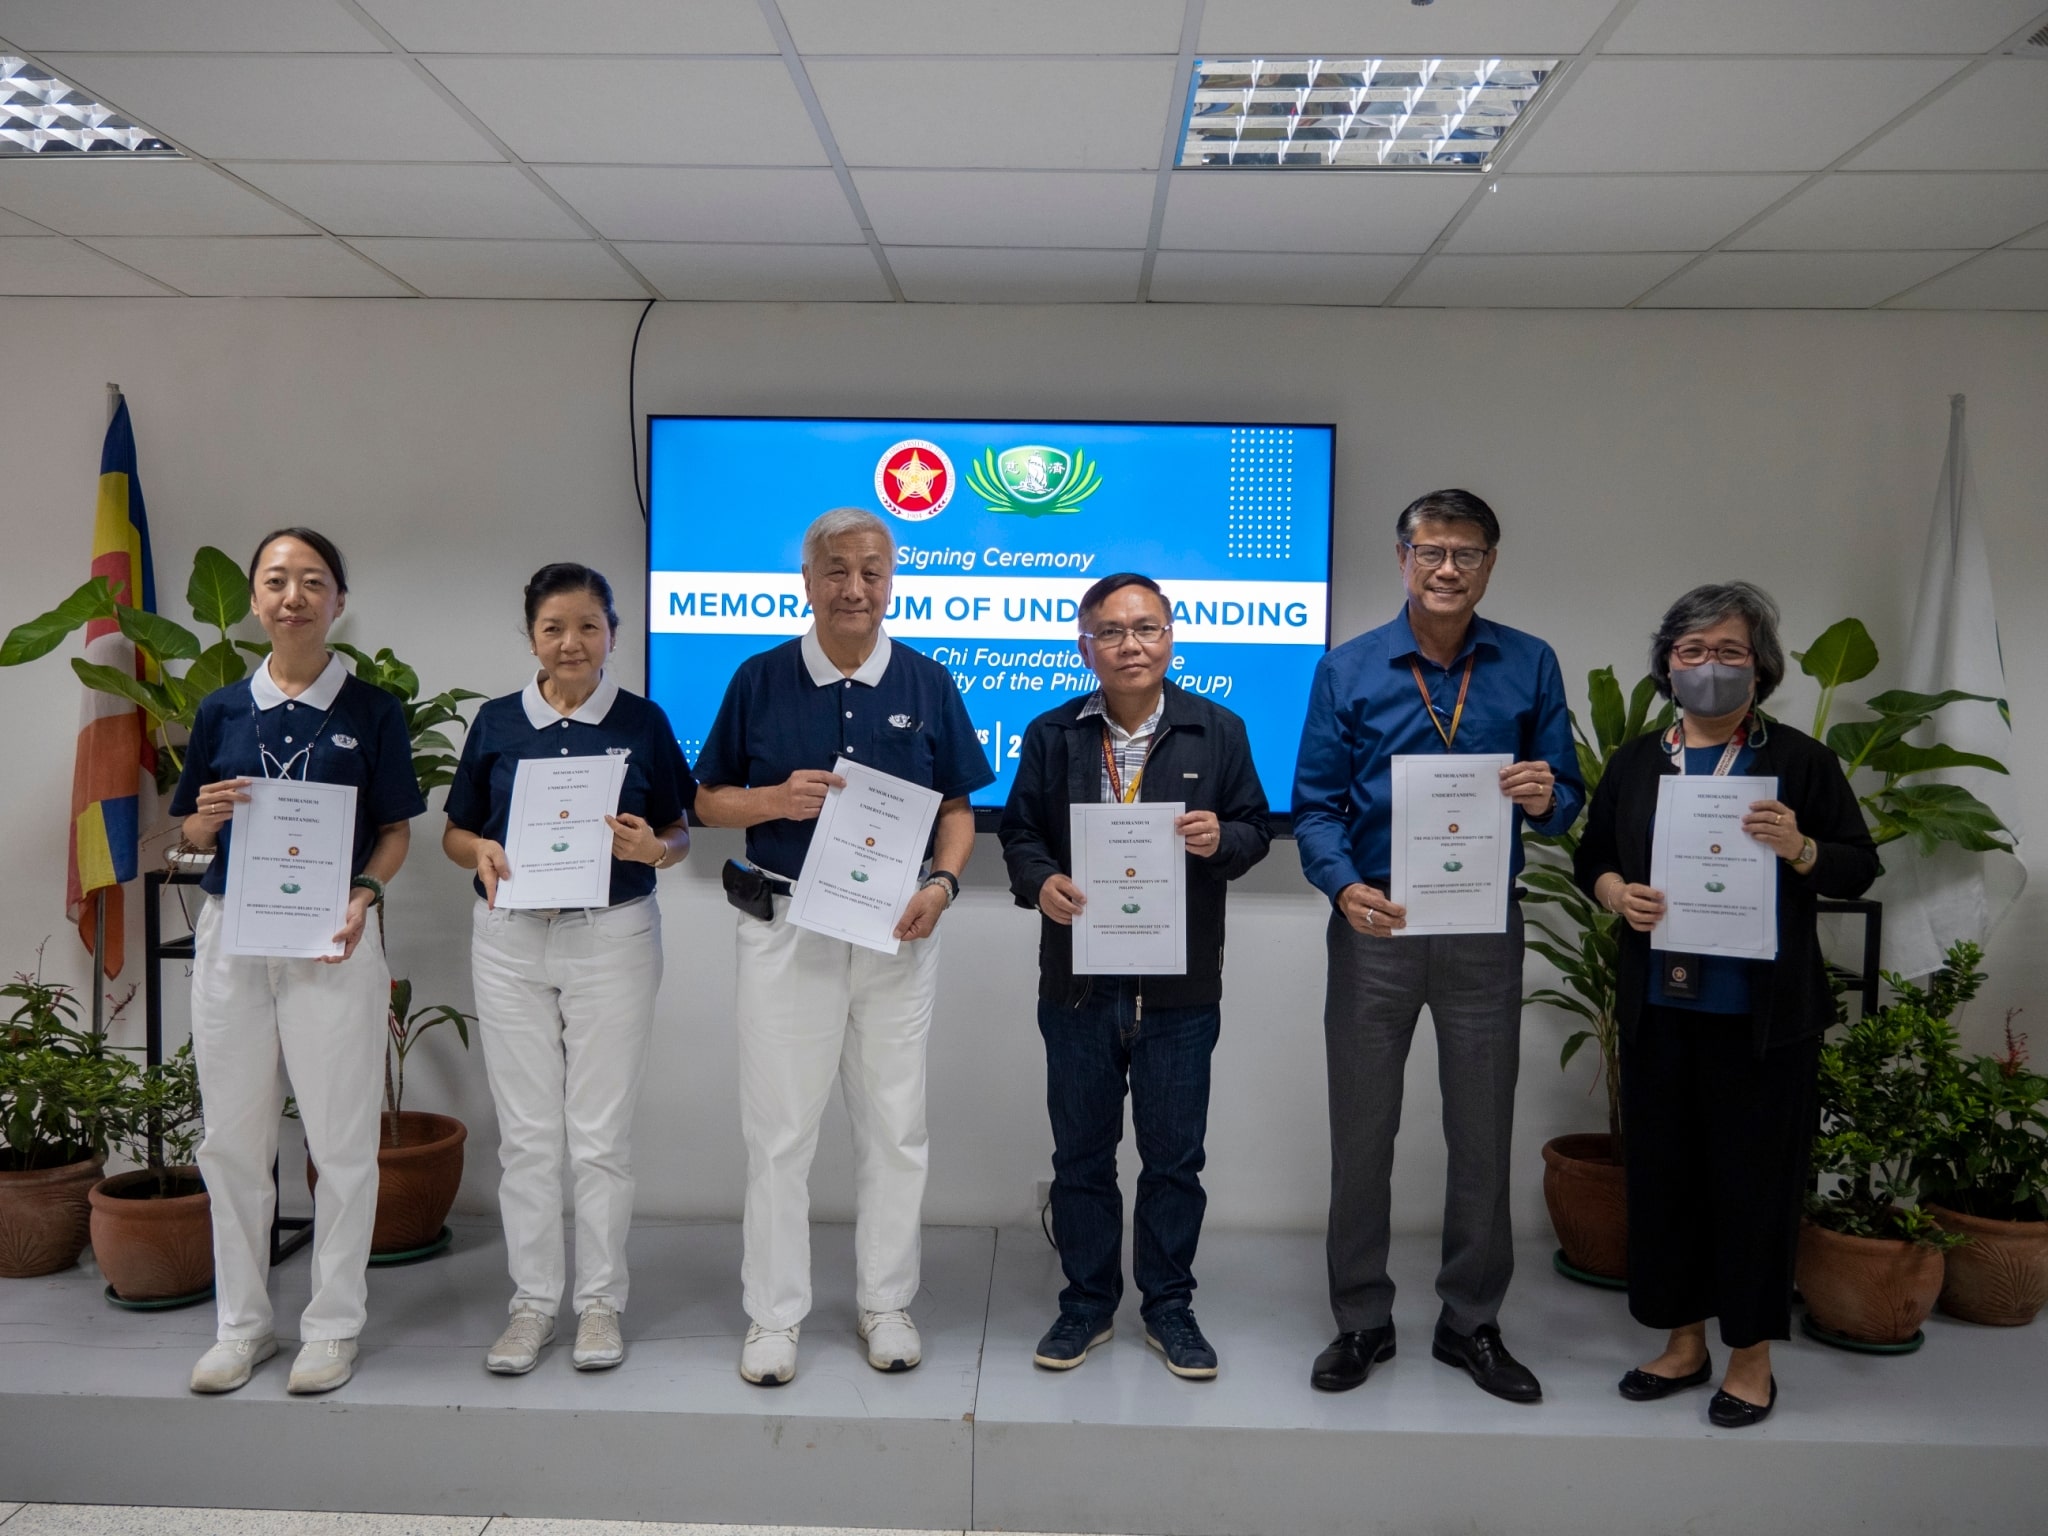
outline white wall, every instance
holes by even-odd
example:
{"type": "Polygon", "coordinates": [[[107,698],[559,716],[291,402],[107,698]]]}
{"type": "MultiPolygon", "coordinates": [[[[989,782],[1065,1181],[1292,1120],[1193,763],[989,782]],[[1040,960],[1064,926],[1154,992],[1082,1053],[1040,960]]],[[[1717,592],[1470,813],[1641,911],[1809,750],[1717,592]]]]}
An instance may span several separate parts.
{"type": "MultiPolygon", "coordinates": [[[[1378,312],[1323,309],[711,306],[658,308],[642,338],[639,404],[648,411],[1265,419],[1338,423],[1337,636],[1383,621],[1398,603],[1390,520],[1415,493],[1453,483],[1481,492],[1502,512],[1506,545],[1486,611],[1551,639],[1573,680],[1609,661],[1633,680],[1649,628],[1669,598],[1699,580],[1751,577],[1779,596],[1794,645],[1850,612],[1900,655],[1954,390],[1969,393],[1971,441],[1999,597],[2020,765],[2048,751],[2048,542],[2040,523],[2048,452],[2048,316],[1899,314],[1378,312]]],[[[29,617],[84,578],[105,379],[123,384],[134,412],[166,611],[175,613],[193,547],[213,541],[238,556],[268,526],[307,521],[340,539],[356,583],[341,638],[396,648],[438,686],[508,691],[524,677],[517,594],[527,573],[549,558],[588,560],[632,593],[644,561],[628,446],[625,360],[638,306],[610,303],[0,300],[7,403],[0,415],[0,622],[29,617]]],[[[1209,1147],[1213,1220],[1233,1226],[1317,1228],[1327,1193],[1320,1032],[1323,909],[1284,842],[1233,899],[1230,960],[1209,1147]]],[[[949,917],[930,1094],[934,1156],[927,1216],[945,1222],[1021,1219],[1050,1153],[1033,1010],[1035,918],[1011,907],[993,839],[982,838],[962,905],[949,917]]],[[[663,878],[669,968],[637,1144],[643,1213],[729,1216],[738,1210],[743,1165],[732,1092],[730,931],[715,876],[738,836],[706,831],[687,866],[663,878]]],[[[0,676],[0,714],[14,723],[4,829],[15,877],[0,893],[0,967],[26,966],[46,933],[51,972],[82,981],[84,961],[60,914],[77,684],[54,658],[0,676]]],[[[464,880],[438,853],[439,816],[428,816],[392,898],[392,957],[425,999],[468,1003],[464,880]]],[[[1538,1146],[1549,1135],[1600,1123],[1584,1067],[1558,1073],[1559,1018],[1529,1013],[1518,1134],[1518,1221],[1541,1228],[1538,1146]]],[[[492,1209],[494,1134],[480,1060],[437,1038],[415,1057],[409,1101],[459,1112],[473,1127],[465,1208],[492,1209]]],[[[1433,1224],[1442,1181],[1433,1052],[1422,1038],[1412,1059],[1396,1218],[1410,1228],[1433,1224]]],[[[2036,890],[1998,936],[1971,1038],[2041,990],[2048,895],[2036,890]]],[[[851,1209],[843,1120],[835,1107],[815,1182],[821,1214],[851,1209]]],[[[775,470],[765,464],[730,480],[734,516],[775,470]]],[[[1795,681],[1780,702],[1795,723],[1810,713],[1812,692],[1795,681]]],[[[2028,782],[2030,824],[2048,837],[2048,792],[2028,782]]],[[[625,634],[618,665],[639,674],[639,635],[625,634]]]]}

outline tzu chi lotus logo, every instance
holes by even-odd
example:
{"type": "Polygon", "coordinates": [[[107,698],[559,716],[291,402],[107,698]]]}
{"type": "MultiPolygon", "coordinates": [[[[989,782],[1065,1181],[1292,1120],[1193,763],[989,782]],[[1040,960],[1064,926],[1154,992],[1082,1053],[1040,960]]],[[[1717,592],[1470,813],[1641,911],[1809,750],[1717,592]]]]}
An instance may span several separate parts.
{"type": "Polygon", "coordinates": [[[955,481],[952,463],[943,450],[929,440],[911,439],[897,443],[879,458],[875,473],[875,490],[882,505],[895,517],[909,521],[924,521],[941,513],[952,497],[955,481]]]}

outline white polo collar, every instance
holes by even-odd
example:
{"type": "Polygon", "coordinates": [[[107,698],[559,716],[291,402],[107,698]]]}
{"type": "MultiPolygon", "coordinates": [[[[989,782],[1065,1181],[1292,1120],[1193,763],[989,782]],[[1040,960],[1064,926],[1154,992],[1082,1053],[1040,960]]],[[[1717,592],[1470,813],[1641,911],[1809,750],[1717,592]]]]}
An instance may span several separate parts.
{"type": "Polygon", "coordinates": [[[330,710],[350,673],[339,653],[329,653],[327,665],[313,684],[295,696],[285,694],[272,678],[270,670],[270,657],[266,655],[262,663],[250,677],[250,688],[258,710],[267,711],[288,702],[304,704],[311,709],[330,710]]]}
{"type": "Polygon", "coordinates": [[[523,710],[531,726],[537,731],[559,725],[565,719],[596,726],[603,722],[619,692],[619,686],[606,672],[601,674],[599,683],[590,696],[573,712],[565,716],[550,703],[541,692],[539,673],[527,683],[521,694],[523,710]]]}
{"type": "MultiPolygon", "coordinates": [[[[802,655],[809,675],[815,686],[821,687],[849,680],[824,651],[814,624],[801,638],[802,655]]],[[[850,675],[850,680],[871,687],[879,685],[889,663],[893,643],[885,631],[878,631],[876,644],[870,655],[856,671],[850,675]]]]}

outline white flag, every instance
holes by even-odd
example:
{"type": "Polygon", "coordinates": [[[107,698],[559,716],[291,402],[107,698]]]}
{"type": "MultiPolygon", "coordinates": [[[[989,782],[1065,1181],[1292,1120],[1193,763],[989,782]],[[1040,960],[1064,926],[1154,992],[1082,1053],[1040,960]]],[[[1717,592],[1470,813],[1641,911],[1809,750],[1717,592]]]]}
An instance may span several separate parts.
{"type": "MultiPolygon", "coordinates": [[[[2014,748],[1986,548],[1976,511],[1964,440],[1964,396],[1952,396],[1950,437],[1927,539],[1920,589],[1901,686],[1913,692],[1935,693],[1954,688],[1996,699],[1998,704],[1957,701],[1929,722],[1933,736],[1961,751],[1989,756],[2011,767],[2014,748]]],[[[1937,970],[1948,947],[1963,939],[1983,944],[2025,886],[2027,871],[2017,856],[2000,852],[1972,853],[1944,843],[1929,857],[1904,839],[1886,846],[1887,873],[1871,893],[1883,902],[1883,965],[1911,978],[1937,970]]],[[[2020,842],[2019,793],[2013,777],[1975,768],[1944,770],[1928,777],[1964,786],[1990,808],[2020,842]]]]}

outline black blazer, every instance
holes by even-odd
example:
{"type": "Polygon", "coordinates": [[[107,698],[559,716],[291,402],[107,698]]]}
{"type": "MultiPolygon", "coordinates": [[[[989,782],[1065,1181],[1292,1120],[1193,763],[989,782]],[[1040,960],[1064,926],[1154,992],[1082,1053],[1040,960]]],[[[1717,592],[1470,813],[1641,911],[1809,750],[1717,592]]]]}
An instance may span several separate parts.
{"type": "MultiPolygon", "coordinates": [[[[1835,1010],[1817,939],[1816,899],[1860,897],[1882,870],[1863,812],[1832,750],[1781,722],[1769,721],[1748,774],[1779,778],[1779,799],[1794,812],[1801,830],[1815,841],[1819,861],[1805,877],[1780,860],[1778,868],[1778,955],[1775,961],[1751,961],[1752,1032],[1756,1051],[1821,1033],[1835,1021],[1835,1010]]],[[[1658,779],[1677,771],[1656,732],[1629,741],[1616,751],[1595,791],[1574,861],[1575,882],[1590,896],[1602,875],[1613,871],[1632,884],[1648,884],[1658,779]]],[[[1646,1000],[1651,966],[1649,936],[1623,923],[1616,926],[1619,939],[1617,1014],[1624,1039],[1633,1033],[1646,1000]]]]}
{"type": "MultiPolygon", "coordinates": [[[[1183,800],[1189,810],[1213,810],[1220,822],[1220,843],[1213,857],[1187,856],[1188,972],[1182,976],[1145,977],[1145,998],[1159,1007],[1206,1006],[1220,1001],[1226,885],[1265,857],[1271,841],[1267,801],[1254,766],[1243,721],[1232,712],[1166,682],[1161,723],[1139,789],[1140,802],[1183,800]]],[[[1082,695],[1038,717],[1027,728],[1019,753],[1019,770],[998,828],[1017,906],[1036,909],[1039,891],[1050,874],[1071,874],[1069,807],[1101,801],[1101,719],[1079,715],[1090,695],[1082,695]]],[[[1068,1006],[1078,1001],[1091,978],[1073,976],[1071,928],[1041,916],[1039,997],[1068,1006]]]]}

